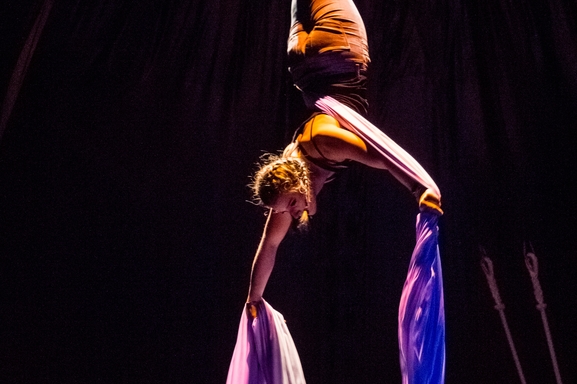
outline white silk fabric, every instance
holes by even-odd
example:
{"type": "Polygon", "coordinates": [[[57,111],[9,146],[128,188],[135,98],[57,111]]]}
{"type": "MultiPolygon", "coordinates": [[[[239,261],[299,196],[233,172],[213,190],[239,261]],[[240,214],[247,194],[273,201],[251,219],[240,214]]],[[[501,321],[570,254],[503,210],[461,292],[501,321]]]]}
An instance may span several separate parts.
{"type": "MultiPolygon", "coordinates": [[[[430,212],[422,212],[417,216],[416,231],[416,245],[412,255],[399,306],[398,328],[402,384],[444,384],[445,368],[445,322],[442,272],[438,240],[438,216],[430,212]]],[[[440,192],[436,184],[430,176],[415,159],[391,139],[361,115],[330,97],[324,97],[316,101],[316,106],[323,112],[333,117],[345,128],[356,134],[406,174],[424,186],[432,190],[440,197],[440,192]]]]}
{"type": "Polygon", "coordinates": [[[245,309],[241,316],[236,345],[230,365],[226,384],[304,384],[305,380],[298,353],[283,316],[263,299],[257,309],[257,318],[250,319],[245,309]]]}

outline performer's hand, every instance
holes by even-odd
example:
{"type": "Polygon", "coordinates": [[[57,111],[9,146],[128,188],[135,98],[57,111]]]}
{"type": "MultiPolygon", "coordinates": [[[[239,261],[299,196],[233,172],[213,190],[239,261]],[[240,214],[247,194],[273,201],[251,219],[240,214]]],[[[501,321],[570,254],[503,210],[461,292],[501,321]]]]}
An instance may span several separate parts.
{"type": "Polygon", "coordinates": [[[246,303],[247,314],[253,319],[257,317],[257,308],[259,304],[260,303],[256,301],[252,301],[246,303]]]}
{"type": "Polygon", "coordinates": [[[444,213],[441,208],[441,204],[440,197],[434,192],[430,189],[427,189],[421,196],[419,200],[419,210],[424,213],[425,211],[433,213],[440,216],[444,213]]]}

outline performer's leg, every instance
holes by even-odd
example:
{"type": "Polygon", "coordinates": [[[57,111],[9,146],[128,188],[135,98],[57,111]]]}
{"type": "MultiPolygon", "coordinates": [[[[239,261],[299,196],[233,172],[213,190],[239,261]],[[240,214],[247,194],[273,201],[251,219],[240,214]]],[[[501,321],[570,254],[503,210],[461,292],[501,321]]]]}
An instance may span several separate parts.
{"type": "Polygon", "coordinates": [[[310,56],[329,51],[347,51],[353,53],[353,61],[367,65],[369,60],[367,37],[363,21],[357,8],[352,0],[292,0],[292,21],[288,44],[289,56],[310,56]]]}
{"type": "MultiPolygon", "coordinates": [[[[292,0],[292,7],[291,11],[292,21],[288,44],[289,63],[298,65],[304,62],[309,58],[320,55],[326,52],[345,51],[342,60],[349,60],[356,63],[360,71],[365,70],[370,60],[368,50],[368,43],[364,23],[358,10],[352,0],[292,0]]],[[[439,197],[391,163],[389,167],[391,174],[413,194],[417,200],[421,211],[430,210],[442,214],[439,197]]],[[[343,92],[348,92],[345,86],[337,90],[331,88],[330,96],[339,99],[343,92]]],[[[351,99],[356,100],[358,90],[351,93],[349,89],[348,94],[349,106],[357,106],[351,99]]],[[[293,69],[292,73],[296,83],[300,86],[296,78],[303,78],[303,72],[296,73],[293,69]]],[[[316,97],[323,92],[312,92],[312,105],[316,101],[316,97]]],[[[360,103],[356,111],[361,111],[367,104],[360,103]]],[[[307,102],[308,91],[304,91],[303,96],[307,102]]],[[[363,95],[362,100],[366,101],[363,95]]]]}

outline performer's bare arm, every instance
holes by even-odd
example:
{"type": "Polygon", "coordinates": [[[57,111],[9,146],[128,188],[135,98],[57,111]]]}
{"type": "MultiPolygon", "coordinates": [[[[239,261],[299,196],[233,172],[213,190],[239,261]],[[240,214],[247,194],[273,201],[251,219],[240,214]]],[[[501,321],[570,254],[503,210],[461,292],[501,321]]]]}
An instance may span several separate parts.
{"type": "Polygon", "coordinates": [[[331,116],[321,114],[316,116],[312,124],[306,126],[303,132],[297,139],[300,145],[304,147],[308,154],[316,158],[325,158],[337,162],[342,162],[348,160],[352,160],[374,168],[383,169],[389,169],[387,161],[370,147],[359,137],[354,133],[340,127],[339,123],[331,116]]]}
{"type": "Polygon", "coordinates": [[[287,233],[293,219],[291,215],[287,212],[281,213],[276,213],[271,209],[264,229],[262,237],[253,262],[250,287],[247,302],[254,302],[260,301],[269,278],[274,266],[278,247],[281,242],[287,233]]]}
{"type": "Polygon", "coordinates": [[[410,178],[374,149],[366,144],[362,139],[352,132],[342,128],[334,117],[323,114],[316,116],[313,124],[306,128],[302,135],[299,136],[300,142],[305,148],[310,155],[322,157],[338,162],[342,162],[347,160],[351,160],[373,168],[388,170],[394,177],[412,192],[416,192],[415,189],[416,182],[410,178]],[[304,138],[312,138],[314,142],[314,146],[310,141],[304,138]],[[306,130],[312,129],[312,134],[306,130]]]}

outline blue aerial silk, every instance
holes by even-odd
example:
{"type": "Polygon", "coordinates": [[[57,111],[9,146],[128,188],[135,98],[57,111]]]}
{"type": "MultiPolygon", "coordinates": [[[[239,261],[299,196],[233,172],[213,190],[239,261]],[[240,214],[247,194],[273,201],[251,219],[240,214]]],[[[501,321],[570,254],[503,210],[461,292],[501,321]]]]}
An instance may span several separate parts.
{"type": "MultiPolygon", "coordinates": [[[[416,234],[416,245],[412,255],[406,280],[403,289],[399,309],[399,337],[400,361],[403,384],[444,384],[445,360],[445,329],[442,272],[438,243],[438,215],[425,211],[417,215],[416,234]]],[[[317,101],[316,105],[320,110],[336,119],[343,126],[356,134],[406,174],[424,186],[431,189],[440,197],[440,192],[434,181],[415,159],[371,123],[359,114],[330,97],[323,97],[317,101]]]]}
{"type": "Polygon", "coordinates": [[[444,383],[445,361],[445,345],[444,341],[445,331],[442,273],[438,243],[437,215],[429,212],[422,212],[417,216],[416,233],[417,242],[410,263],[399,306],[399,333],[400,360],[403,384],[438,383],[444,383]]]}
{"type": "MultiPolygon", "coordinates": [[[[398,328],[402,384],[444,384],[445,360],[445,330],[442,273],[438,243],[438,215],[425,210],[417,216],[416,231],[416,245],[412,255],[400,302],[398,328]]],[[[257,318],[250,322],[245,310],[242,315],[235,349],[228,373],[227,384],[297,384],[306,383],[296,348],[282,316],[264,301],[259,305],[257,318]]],[[[406,174],[440,196],[440,191],[433,180],[417,161],[381,131],[359,114],[330,97],[323,97],[316,102],[317,107],[323,112],[335,118],[345,128],[355,133],[406,174]]]]}

